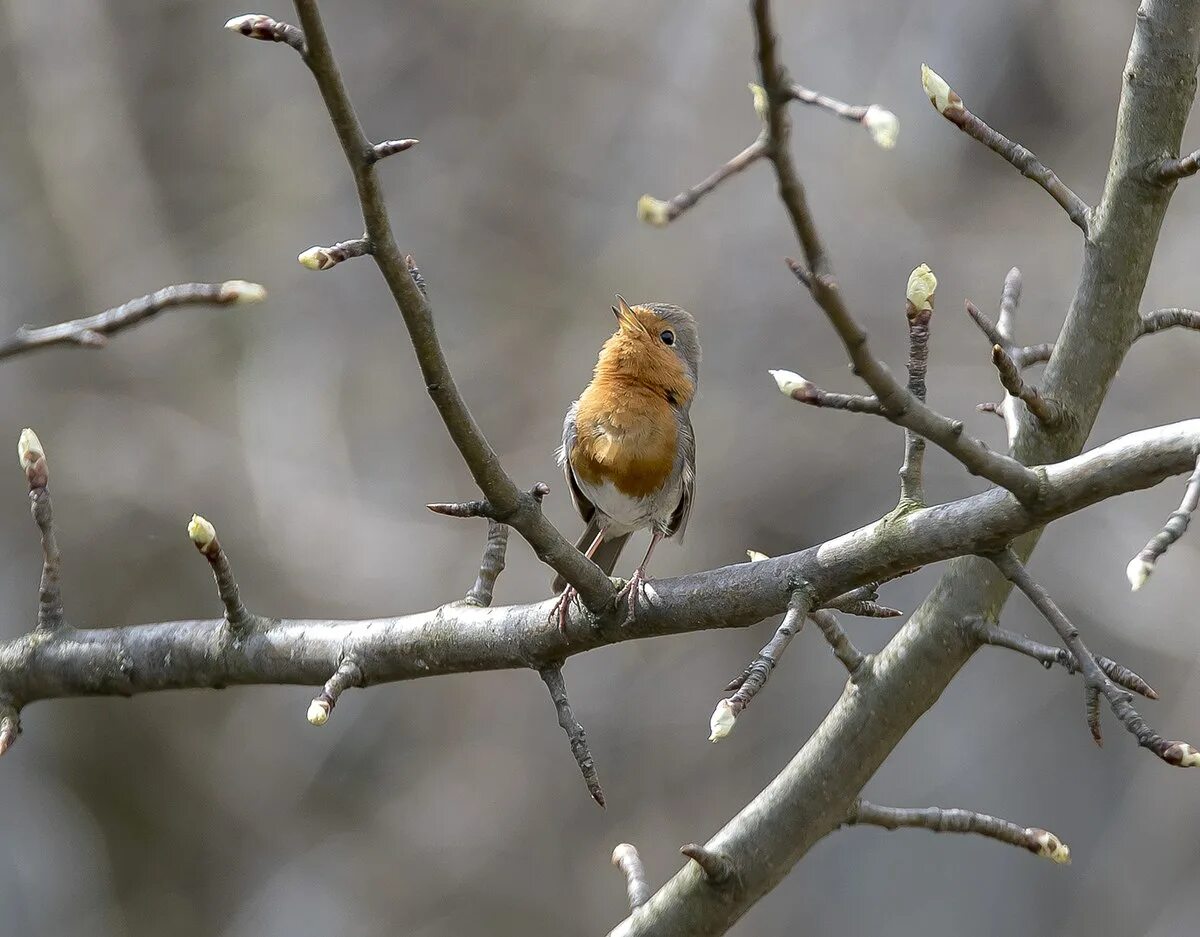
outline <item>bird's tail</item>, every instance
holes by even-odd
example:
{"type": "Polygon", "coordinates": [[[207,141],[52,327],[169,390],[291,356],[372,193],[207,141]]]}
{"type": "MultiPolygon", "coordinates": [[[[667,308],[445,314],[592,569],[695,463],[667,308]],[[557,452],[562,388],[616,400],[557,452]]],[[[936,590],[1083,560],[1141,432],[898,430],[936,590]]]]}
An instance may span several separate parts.
{"type": "MultiPolygon", "coordinates": [[[[625,534],[620,536],[604,540],[592,557],[593,561],[608,575],[612,574],[619,556],[631,534],[625,534]]],[[[599,526],[594,516],[588,523],[577,544],[577,548],[582,552],[588,549],[599,532],[599,526]]],[[[555,594],[562,592],[567,584],[563,576],[556,576],[551,587],[555,594]]]]}

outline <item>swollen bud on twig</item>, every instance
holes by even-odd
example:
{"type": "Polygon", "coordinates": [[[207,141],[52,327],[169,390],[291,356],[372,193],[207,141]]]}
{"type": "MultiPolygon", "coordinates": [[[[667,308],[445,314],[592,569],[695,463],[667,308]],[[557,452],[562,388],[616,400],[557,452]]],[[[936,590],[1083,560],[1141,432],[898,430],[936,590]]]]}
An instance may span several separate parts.
{"type": "Polygon", "coordinates": [[[307,721],[314,726],[323,726],[328,722],[331,709],[331,705],[326,699],[318,698],[312,701],[307,712],[307,721]]]}
{"type": "Polygon", "coordinates": [[[923,263],[913,270],[908,281],[906,293],[907,300],[915,310],[923,311],[932,310],[932,300],[937,287],[937,280],[928,265],[923,263]]]}
{"type": "Polygon", "coordinates": [[[637,205],[637,214],[638,220],[656,227],[663,227],[669,224],[670,220],[668,203],[650,195],[646,194],[639,198],[637,205]]]}
{"type": "Polygon", "coordinates": [[[875,143],[882,148],[889,150],[895,147],[900,127],[898,118],[894,113],[875,105],[869,105],[862,119],[863,126],[867,129],[875,143]]]}
{"type": "Polygon", "coordinates": [[[1035,829],[1028,831],[1037,845],[1036,854],[1041,857],[1049,859],[1057,864],[1071,864],[1070,848],[1053,834],[1047,831],[1035,829]]]}
{"type": "Polygon", "coordinates": [[[763,87],[754,83],[749,83],[748,88],[752,95],[754,110],[757,115],[761,120],[766,121],[768,117],[769,109],[769,101],[767,93],[763,87]]]}
{"type": "Polygon", "coordinates": [[[1178,766],[1187,767],[1200,767],[1200,751],[1189,744],[1184,742],[1174,742],[1169,745],[1162,756],[1168,763],[1178,766]]]}
{"type": "Polygon", "coordinates": [[[219,297],[220,302],[231,302],[237,304],[251,304],[264,302],[268,293],[262,285],[242,280],[230,280],[221,284],[219,297]]]}
{"type": "Polygon", "coordinates": [[[768,555],[752,549],[748,549],[746,552],[749,558],[750,562],[757,562],[769,559],[768,555]]]}
{"type": "Polygon", "coordinates": [[[194,513],[187,527],[189,537],[199,550],[203,550],[210,546],[216,539],[216,532],[214,527],[206,518],[194,513]]]}
{"type": "Polygon", "coordinates": [[[923,87],[930,101],[938,112],[945,115],[948,110],[954,108],[961,109],[963,105],[962,99],[952,90],[944,79],[925,64],[921,65],[921,78],[923,87]]]}
{"type": "Polygon", "coordinates": [[[1126,574],[1132,591],[1137,591],[1145,585],[1153,571],[1155,565],[1146,561],[1140,555],[1133,558],[1126,567],[1126,574]]]}
{"type": "Polygon", "coordinates": [[[710,720],[710,742],[716,742],[728,736],[733,729],[736,719],[736,713],[729,699],[721,699],[717,705],[710,720]]]}
{"type": "Polygon", "coordinates": [[[810,393],[813,385],[803,377],[795,372],[784,370],[777,370],[773,369],[768,371],[774,379],[781,393],[795,399],[802,399],[810,393]]]}
{"type": "Polygon", "coordinates": [[[48,483],[48,468],[42,444],[34,431],[30,428],[26,428],[21,431],[18,443],[18,450],[19,464],[25,475],[31,488],[44,488],[48,483]]]}

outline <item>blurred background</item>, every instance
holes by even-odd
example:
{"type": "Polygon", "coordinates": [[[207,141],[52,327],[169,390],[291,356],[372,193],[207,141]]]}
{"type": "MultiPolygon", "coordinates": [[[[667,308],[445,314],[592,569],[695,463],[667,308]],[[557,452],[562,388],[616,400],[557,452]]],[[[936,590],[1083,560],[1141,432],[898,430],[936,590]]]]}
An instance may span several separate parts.
{"type": "MultiPolygon", "coordinates": [[[[426,501],[474,497],[473,485],[427,399],[399,316],[369,261],[315,275],[295,263],[297,252],[361,232],[354,190],[311,79],[290,49],[240,39],[220,28],[242,5],[121,0],[0,3],[0,78],[7,89],[0,144],[0,332],[90,314],[174,281],[251,278],[271,291],[265,306],[173,312],[97,351],[51,350],[0,365],[0,441],[34,425],[50,453],[69,615],[79,627],[219,615],[209,573],[184,536],[193,510],[216,522],[252,608],[273,615],[352,618],[407,613],[461,597],[477,570],[485,525],[430,516],[426,501]]],[[[679,844],[708,838],[787,763],[837,698],[844,676],[817,633],[803,633],[737,732],[717,748],[705,741],[711,707],[776,625],[633,643],[572,658],[564,672],[610,802],[604,813],[589,800],[543,685],[532,672],[463,676],[349,692],[323,731],[306,724],[309,688],[257,688],[34,704],[24,714],[25,736],[0,767],[0,935],[599,935],[626,915],[623,880],[607,863],[616,842],[635,842],[656,887],[680,867],[679,844]]],[[[549,515],[573,536],[578,525],[552,459],[564,410],[587,381],[600,343],[612,330],[611,295],[682,303],[699,319],[705,360],[693,417],[699,441],[699,493],[685,545],[661,548],[652,571],[664,577],[800,548],[869,522],[895,505],[901,434],[871,418],[802,408],[780,397],[765,370],[791,367],[831,389],[856,390],[832,332],[781,262],[795,248],[765,164],[731,181],[665,231],[637,223],[633,206],[644,191],[666,198],[703,177],[753,138],[751,31],[744,3],[343,0],[326,4],[326,23],[368,134],[423,141],[381,167],[398,239],[427,276],[442,341],[468,402],[517,481],[550,481],[549,515]]],[[[961,312],[964,296],[993,310],[1009,266],[1025,271],[1020,339],[1052,340],[1074,290],[1079,234],[1047,196],[933,113],[919,86],[919,63],[932,64],[983,118],[1036,151],[1089,202],[1100,195],[1135,5],[1114,0],[778,3],[784,55],[798,81],[854,103],[880,103],[900,115],[899,147],[885,153],[858,127],[795,105],[797,161],[848,297],[893,365],[905,361],[903,290],[911,267],[928,261],[940,277],[929,398],[999,446],[1004,427],[973,404],[999,397],[985,342],[961,312]]],[[[1080,682],[998,649],[979,653],[865,790],[882,804],[964,806],[1055,831],[1073,847],[1074,865],[1062,869],[986,839],[855,829],[829,836],[733,931],[736,935],[1170,935],[1193,933],[1200,906],[1197,779],[1147,757],[1106,714],[1108,747],[1096,750],[1084,726],[1080,682]]],[[[1200,736],[1195,536],[1176,544],[1145,592],[1130,596],[1123,566],[1179,502],[1182,479],[1054,525],[1032,565],[1096,648],[1143,673],[1164,697],[1144,712],[1170,738],[1200,736]]],[[[1136,346],[1106,403],[1093,440],[1196,415],[1200,336],[1172,333],[1136,346]]],[[[28,631],[36,608],[38,545],[16,467],[0,505],[0,634],[28,631]]],[[[1200,303],[1195,250],[1200,183],[1177,191],[1143,307],[1200,303]]],[[[545,598],[548,573],[515,536],[497,602],[545,598]]],[[[981,487],[936,450],[927,458],[930,496],[951,500],[981,487]]],[[[911,611],[940,570],[888,585],[883,601],[911,611]]],[[[879,649],[897,623],[849,620],[862,648],[879,649]]],[[[1018,597],[1004,624],[1046,638],[1049,630],[1018,597]]],[[[275,1],[260,11],[294,20],[290,5],[275,1]]]]}

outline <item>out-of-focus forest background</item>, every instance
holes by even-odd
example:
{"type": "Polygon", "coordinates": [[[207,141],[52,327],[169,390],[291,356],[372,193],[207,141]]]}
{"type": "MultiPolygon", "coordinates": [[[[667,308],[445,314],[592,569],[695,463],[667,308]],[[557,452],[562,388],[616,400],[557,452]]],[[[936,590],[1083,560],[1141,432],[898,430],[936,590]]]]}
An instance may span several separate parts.
{"type": "MultiPolygon", "coordinates": [[[[269,287],[266,306],[173,313],[96,351],[45,351],[0,366],[0,441],[34,425],[49,451],[69,615],[78,626],[218,615],[211,578],[183,531],[193,509],[216,522],[252,608],[272,615],[352,618],[418,611],[461,596],[476,572],[485,526],[430,516],[424,502],[473,496],[473,486],[426,397],[400,318],[367,260],[315,275],[295,263],[298,251],[360,233],[354,190],[310,77],[290,48],[249,42],[220,28],[244,8],[221,3],[5,0],[0,6],[0,331],[88,314],[170,282],[246,277],[269,287]]],[[[304,721],[311,691],[295,686],[36,704],[24,713],[25,736],[0,766],[0,935],[593,935],[625,916],[623,881],[607,862],[617,841],[636,842],[656,886],[679,868],[678,844],[708,838],[784,765],[837,698],[844,676],[817,635],[803,634],[735,734],[718,747],[706,742],[708,717],[723,687],[767,638],[773,622],[753,629],[632,643],[571,659],[565,673],[609,799],[606,813],[589,801],[543,685],[532,672],[474,675],[350,692],[322,731],[304,721]]],[[[444,346],[474,413],[518,481],[550,481],[549,514],[573,534],[578,526],[552,460],[562,418],[611,328],[610,297],[679,302],[698,316],[705,354],[694,420],[699,441],[699,493],[685,545],[660,548],[652,571],[661,577],[799,548],[868,522],[894,505],[902,437],[880,420],[802,408],[780,397],[765,369],[791,367],[832,389],[856,389],[832,332],[780,260],[795,249],[765,165],[733,180],[665,232],[637,223],[633,206],[644,191],[666,198],[705,175],[753,138],[751,36],[744,4],[627,0],[604,3],[341,0],[325,6],[330,34],[369,134],[423,140],[381,167],[399,240],[426,273],[444,346]]],[[[1099,198],[1135,6],[1114,0],[813,1],[777,4],[785,57],[799,81],[855,103],[880,102],[901,117],[899,148],[884,153],[859,128],[796,105],[797,158],[849,299],[895,366],[905,359],[903,291],[909,269],[927,260],[939,276],[929,398],[1001,445],[1003,425],[972,408],[999,395],[984,341],[961,312],[964,296],[992,310],[1009,266],[1025,271],[1021,339],[1051,340],[1070,302],[1080,255],[1079,233],[1047,196],[933,113],[918,84],[919,63],[930,62],[981,116],[1040,154],[1089,202],[1099,198]]],[[[1061,869],[986,840],[852,829],[828,838],[734,930],[735,935],[1175,935],[1193,932],[1200,905],[1197,777],[1161,767],[1114,725],[1101,752],[1083,726],[1082,683],[1002,651],[983,651],[893,755],[865,793],[883,804],[964,806],[1055,830],[1073,847],[1074,865],[1061,869]]],[[[1100,650],[1141,671],[1164,696],[1147,714],[1170,738],[1200,735],[1196,629],[1198,539],[1180,541],[1144,592],[1130,596],[1123,566],[1179,500],[1175,481],[1054,526],[1032,567],[1100,650]]],[[[1113,389],[1093,439],[1196,415],[1200,337],[1172,333],[1136,346],[1113,389]]],[[[0,634],[27,631],[36,609],[37,543],[16,465],[0,499],[0,634]]],[[[1195,250],[1200,183],[1183,183],[1164,230],[1143,308],[1200,303],[1195,250]]],[[[545,597],[548,573],[515,536],[497,602],[545,597]]],[[[934,451],[926,483],[932,497],[950,500],[981,485],[934,451]]],[[[911,610],[939,570],[887,586],[885,602],[911,610]]],[[[1045,625],[1016,597],[1004,614],[1007,626],[1045,637],[1045,625]]],[[[864,650],[882,646],[895,622],[850,621],[864,650]]],[[[287,3],[260,11],[292,19],[287,3]]]]}

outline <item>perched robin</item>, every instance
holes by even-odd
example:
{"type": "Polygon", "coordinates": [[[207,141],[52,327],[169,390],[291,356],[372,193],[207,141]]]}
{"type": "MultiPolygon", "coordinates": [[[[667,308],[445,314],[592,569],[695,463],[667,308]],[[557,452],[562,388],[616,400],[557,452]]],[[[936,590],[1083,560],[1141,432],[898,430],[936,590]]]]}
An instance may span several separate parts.
{"type": "MultiPolygon", "coordinates": [[[[629,616],[636,614],[636,601],[652,551],[662,538],[683,535],[694,496],[695,476],[695,444],[689,411],[697,386],[701,351],[693,315],[676,305],[657,303],[629,306],[619,294],[614,309],[619,329],[603,344],[591,382],[566,414],[559,457],[574,504],[587,526],[577,546],[609,575],[620,553],[632,532],[651,527],[651,543],[627,587],[629,616]]],[[[559,576],[552,587],[562,594],[557,608],[560,627],[564,627],[575,591],[559,576]]]]}

